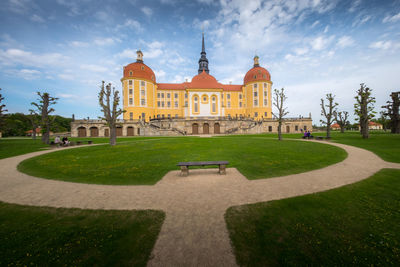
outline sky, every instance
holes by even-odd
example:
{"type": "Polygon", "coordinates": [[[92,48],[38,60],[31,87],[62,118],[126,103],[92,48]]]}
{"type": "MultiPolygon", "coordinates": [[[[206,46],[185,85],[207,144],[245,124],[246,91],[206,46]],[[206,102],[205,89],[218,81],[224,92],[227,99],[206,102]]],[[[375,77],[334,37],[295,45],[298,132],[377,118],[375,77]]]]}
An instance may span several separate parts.
{"type": "Polygon", "coordinates": [[[206,49],[210,72],[220,83],[242,84],[246,72],[252,68],[254,55],[260,56],[260,65],[270,72],[274,89],[285,88],[287,98],[288,117],[308,116],[311,112],[314,124],[320,125],[321,114],[320,101],[328,92],[334,95],[340,111],[348,111],[354,121],[354,98],[361,82],[373,89],[372,94],[376,99],[375,109],[378,113],[389,98],[391,91],[400,91],[400,0],[286,0],[218,0],[107,0],[2,0],[0,4],[0,87],[9,113],[19,112],[26,113],[32,107],[30,103],[37,100],[36,91],[47,92],[60,99],[55,106],[56,114],[68,117],[75,113],[75,118],[97,118],[101,115],[98,103],[98,94],[101,81],[110,82],[120,91],[123,66],[136,61],[136,50],[141,49],[144,55],[144,63],[154,70],[158,82],[180,83],[196,75],[201,49],[201,35],[204,30],[206,49]]]}

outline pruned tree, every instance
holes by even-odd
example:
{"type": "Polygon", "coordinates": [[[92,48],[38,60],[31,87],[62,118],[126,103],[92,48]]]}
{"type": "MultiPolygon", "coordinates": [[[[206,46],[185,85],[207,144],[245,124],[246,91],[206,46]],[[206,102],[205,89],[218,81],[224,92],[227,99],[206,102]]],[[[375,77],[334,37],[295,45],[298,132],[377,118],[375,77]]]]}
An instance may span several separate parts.
{"type": "Polygon", "coordinates": [[[35,140],[36,140],[36,130],[39,125],[40,127],[40,121],[37,115],[34,110],[30,109],[30,113],[28,117],[31,123],[32,129],[32,139],[35,140]]]}
{"type": "Polygon", "coordinates": [[[53,107],[52,109],[50,106],[56,104],[58,99],[59,98],[51,97],[48,92],[40,93],[42,92],[37,92],[38,97],[39,95],[38,101],[37,103],[33,102],[31,103],[35,108],[36,109],[31,109],[31,114],[40,115],[41,119],[40,126],[41,124],[42,137],[41,139],[43,143],[48,144],[49,144],[50,130],[51,124],[53,120],[50,118],[49,114],[55,111],[53,107]]]}
{"type": "Polygon", "coordinates": [[[277,113],[272,112],[273,116],[277,119],[278,123],[278,140],[282,140],[282,133],[281,129],[283,120],[283,117],[287,115],[290,112],[288,112],[286,107],[284,107],[284,103],[287,99],[287,98],[284,92],[284,88],[283,87],[280,91],[276,89],[274,89],[273,105],[275,106],[278,111],[277,113]]]}
{"type": "MultiPolygon", "coordinates": [[[[3,104],[4,97],[2,96],[1,91],[0,94],[0,133],[2,129],[4,124],[4,120],[5,112],[9,111],[6,109],[5,108],[5,104],[3,104]]],[[[0,91],[3,90],[0,87],[0,91]]]]}
{"type": "Polygon", "coordinates": [[[400,92],[392,92],[391,95],[392,101],[387,101],[387,105],[381,107],[387,109],[387,112],[382,113],[382,116],[389,116],[390,118],[391,133],[395,133],[399,134],[400,132],[400,115],[399,111],[400,101],[400,92]]]}
{"type": "Polygon", "coordinates": [[[110,145],[114,146],[116,143],[116,133],[117,119],[118,117],[126,111],[118,108],[119,102],[120,102],[119,91],[112,87],[111,83],[105,85],[105,81],[102,81],[101,89],[99,93],[99,103],[101,107],[101,110],[105,116],[100,118],[105,120],[110,129],[110,145]]]}
{"type": "Polygon", "coordinates": [[[368,88],[364,83],[360,83],[360,87],[357,91],[356,102],[354,105],[355,111],[355,115],[359,116],[358,117],[357,120],[359,121],[360,125],[360,132],[363,138],[365,139],[369,138],[369,130],[368,125],[369,121],[373,118],[375,113],[373,109],[374,109],[375,97],[372,97],[371,94],[372,89],[368,88]]]}
{"type": "Polygon", "coordinates": [[[343,111],[338,112],[334,111],[335,120],[338,125],[340,126],[341,132],[342,133],[344,133],[346,125],[349,123],[348,119],[348,115],[349,115],[347,111],[343,111]]]}
{"type": "Polygon", "coordinates": [[[321,116],[325,116],[325,120],[320,120],[321,123],[326,125],[327,127],[327,133],[326,138],[330,138],[331,125],[334,120],[334,114],[336,110],[336,106],[339,104],[333,101],[335,96],[330,93],[326,94],[326,98],[327,102],[326,105],[323,98],[321,98],[321,116]]]}

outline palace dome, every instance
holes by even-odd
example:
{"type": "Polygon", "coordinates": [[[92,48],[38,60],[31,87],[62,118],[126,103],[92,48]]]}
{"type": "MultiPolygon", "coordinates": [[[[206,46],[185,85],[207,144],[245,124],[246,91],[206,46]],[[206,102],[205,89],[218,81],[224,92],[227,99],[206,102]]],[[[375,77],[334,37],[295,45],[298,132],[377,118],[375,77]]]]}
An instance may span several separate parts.
{"type": "Polygon", "coordinates": [[[123,78],[130,78],[128,77],[146,79],[151,81],[156,82],[156,77],[152,69],[143,63],[141,62],[134,62],[124,67],[123,76],[123,78]]]}
{"type": "Polygon", "coordinates": [[[254,67],[247,72],[244,78],[244,84],[255,81],[266,81],[264,80],[270,81],[271,79],[270,74],[265,68],[258,66],[259,67],[254,67]]]}
{"type": "Polygon", "coordinates": [[[219,89],[223,88],[223,85],[218,82],[213,76],[207,73],[203,70],[201,73],[193,77],[191,82],[189,84],[189,88],[208,89],[219,89]]]}

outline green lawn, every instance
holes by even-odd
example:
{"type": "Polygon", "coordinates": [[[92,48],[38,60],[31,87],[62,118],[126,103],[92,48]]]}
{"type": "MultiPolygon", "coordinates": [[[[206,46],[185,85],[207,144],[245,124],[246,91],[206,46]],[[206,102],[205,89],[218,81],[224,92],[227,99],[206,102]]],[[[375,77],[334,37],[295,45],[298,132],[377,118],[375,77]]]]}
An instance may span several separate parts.
{"type": "Polygon", "coordinates": [[[38,151],[42,149],[50,147],[48,145],[44,145],[40,140],[24,139],[23,139],[0,138],[0,159],[4,158],[11,157],[28,153],[38,151]]]}
{"type": "Polygon", "coordinates": [[[238,263],[242,266],[258,266],[301,265],[318,266],[322,264],[328,266],[379,266],[400,266],[400,170],[393,170],[385,169],[366,180],[337,189],[315,194],[281,200],[229,208],[225,215],[227,225],[238,263]]]}
{"type": "Polygon", "coordinates": [[[154,184],[158,181],[170,170],[178,170],[177,163],[183,161],[220,160],[228,160],[230,163],[229,167],[235,167],[249,179],[257,179],[304,172],[310,170],[324,167],[343,160],[347,155],[345,151],[339,148],[323,144],[285,140],[281,142],[266,138],[249,138],[245,136],[239,137],[199,138],[195,137],[161,138],[128,140],[114,147],[107,145],[95,146],[55,152],[26,160],[19,165],[19,170],[34,176],[76,182],[106,184],[154,184]]]}
{"type": "Polygon", "coordinates": [[[0,202],[0,266],[141,266],[145,266],[149,258],[165,217],[164,212],[151,210],[135,211],[88,210],[22,206],[0,202]]]}

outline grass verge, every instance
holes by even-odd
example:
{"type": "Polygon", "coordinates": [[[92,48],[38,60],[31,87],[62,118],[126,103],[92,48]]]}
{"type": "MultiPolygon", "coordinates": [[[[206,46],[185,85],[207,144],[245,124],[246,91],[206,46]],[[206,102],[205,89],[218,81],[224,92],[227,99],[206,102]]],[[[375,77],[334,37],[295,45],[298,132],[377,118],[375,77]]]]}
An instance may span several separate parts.
{"type": "Polygon", "coordinates": [[[364,266],[383,265],[400,266],[400,170],[385,169],[366,180],[350,185],[324,192],[294,198],[242,206],[232,207],[227,210],[225,217],[237,260],[240,266],[316,265],[338,266],[359,265],[364,266]]]}
{"type": "Polygon", "coordinates": [[[80,148],[55,152],[25,160],[17,167],[21,171],[34,176],[76,182],[106,184],[156,184],[168,171],[180,169],[175,164],[185,161],[199,161],[228,160],[231,164],[227,167],[235,167],[249,179],[256,179],[280,176],[307,171],[324,167],[331,164],[342,161],[347,155],[345,151],[339,148],[323,144],[285,140],[281,142],[265,138],[231,137],[208,138],[181,137],[177,138],[145,139],[124,143],[113,147],[106,145],[80,148]]]}
{"type": "Polygon", "coordinates": [[[145,266],[149,258],[165,216],[164,212],[151,210],[133,211],[87,210],[22,206],[0,202],[0,266],[65,266],[145,266]]]}

